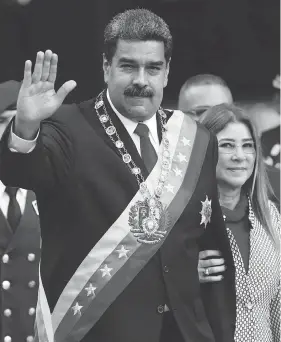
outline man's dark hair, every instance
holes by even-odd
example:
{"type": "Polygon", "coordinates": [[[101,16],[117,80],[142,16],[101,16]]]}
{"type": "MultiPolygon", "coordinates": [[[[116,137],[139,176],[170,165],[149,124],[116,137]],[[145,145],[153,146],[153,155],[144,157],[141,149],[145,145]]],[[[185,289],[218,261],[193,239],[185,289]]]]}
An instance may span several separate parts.
{"type": "Polygon", "coordinates": [[[165,58],[168,63],[172,54],[172,36],[168,26],[163,19],[147,9],[132,9],[116,15],[109,23],[106,27],[104,33],[104,53],[107,60],[111,62],[117,47],[118,39],[136,41],[146,41],[150,40],[164,42],[165,58]]]}
{"type": "Polygon", "coordinates": [[[229,89],[229,88],[225,81],[220,77],[215,75],[209,74],[199,74],[197,75],[196,75],[187,79],[187,80],[182,87],[182,89],[186,90],[187,89],[194,86],[213,85],[219,85],[229,89]]]}

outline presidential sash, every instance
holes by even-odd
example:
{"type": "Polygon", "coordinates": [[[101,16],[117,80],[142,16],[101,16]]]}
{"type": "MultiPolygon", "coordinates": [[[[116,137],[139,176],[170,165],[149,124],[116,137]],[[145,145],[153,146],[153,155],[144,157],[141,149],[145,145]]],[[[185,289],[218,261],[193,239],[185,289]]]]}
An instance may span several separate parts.
{"type": "MultiPolygon", "coordinates": [[[[205,155],[209,140],[208,132],[201,130],[197,130],[197,124],[186,115],[179,111],[174,111],[166,126],[169,143],[169,150],[172,162],[160,200],[163,207],[164,216],[161,220],[160,228],[150,233],[149,240],[145,239],[146,232],[140,229],[141,224],[136,225],[146,213],[147,208],[141,206],[143,199],[140,189],[120,216],[106,232],[93,248],[82,262],[64,289],[55,307],[50,321],[50,313],[49,309],[41,296],[37,309],[37,337],[40,342],[80,341],[102,316],[107,309],[142,269],[159,249],[176,223],[190,199],[196,186],[205,155]]],[[[162,141],[157,163],[145,182],[148,189],[152,194],[157,186],[161,171],[163,142],[162,141]]]]}

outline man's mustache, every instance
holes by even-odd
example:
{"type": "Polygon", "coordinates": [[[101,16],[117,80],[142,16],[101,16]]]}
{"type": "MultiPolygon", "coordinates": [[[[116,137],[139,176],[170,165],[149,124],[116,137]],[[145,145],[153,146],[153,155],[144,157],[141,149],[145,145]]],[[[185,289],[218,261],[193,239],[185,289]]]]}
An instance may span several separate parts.
{"type": "Polygon", "coordinates": [[[141,88],[134,86],[132,86],[125,89],[124,94],[125,96],[138,97],[152,97],[154,94],[153,90],[147,87],[143,88],[141,88]]]}

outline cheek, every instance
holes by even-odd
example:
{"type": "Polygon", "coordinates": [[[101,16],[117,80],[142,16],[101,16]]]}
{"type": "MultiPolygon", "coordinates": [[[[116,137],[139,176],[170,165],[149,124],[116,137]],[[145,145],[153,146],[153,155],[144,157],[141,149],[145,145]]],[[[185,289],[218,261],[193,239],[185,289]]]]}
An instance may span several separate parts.
{"type": "Polygon", "coordinates": [[[165,74],[162,81],[163,87],[164,89],[167,85],[168,81],[167,75],[165,74]]]}
{"type": "Polygon", "coordinates": [[[117,69],[111,69],[111,71],[109,74],[109,79],[110,83],[114,84],[117,89],[118,91],[118,87],[122,86],[122,85],[126,85],[128,84],[130,80],[130,76],[126,74],[121,72],[117,69]],[[117,88],[116,86],[117,84],[118,86],[117,88]]]}
{"type": "Polygon", "coordinates": [[[227,166],[227,160],[223,157],[219,156],[218,162],[217,164],[216,171],[217,175],[219,175],[223,173],[226,170],[227,166]]]}
{"type": "Polygon", "coordinates": [[[160,78],[160,77],[156,79],[151,82],[150,81],[150,86],[153,90],[154,92],[154,96],[159,98],[163,96],[163,88],[165,87],[163,82],[163,78],[160,78]]]}
{"type": "Polygon", "coordinates": [[[254,170],[255,166],[256,157],[254,155],[252,158],[251,156],[248,160],[249,170],[249,177],[251,176],[254,170]]]}
{"type": "Polygon", "coordinates": [[[255,155],[249,158],[249,164],[251,169],[253,170],[255,165],[256,157],[255,155]]]}

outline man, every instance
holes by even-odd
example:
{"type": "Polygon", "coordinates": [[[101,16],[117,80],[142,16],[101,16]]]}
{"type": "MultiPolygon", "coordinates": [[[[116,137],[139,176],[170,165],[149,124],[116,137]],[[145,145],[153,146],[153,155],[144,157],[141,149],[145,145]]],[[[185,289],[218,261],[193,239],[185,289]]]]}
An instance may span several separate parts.
{"type": "Polygon", "coordinates": [[[232,95],[230,90],[225,81],[221,78],[217,76],[209,74],[200,74],[190,78],[185,82],[181,88],[179,96],[178,106],[179,110],[180,110],[191,115],[196,119],[208,108],[222,103],[232,103],[233,101],[232,95]]]}
{"type": "MultiPolygon", "coordinates": [[[[20,341],[25,340],[29,342],[33,340],[39,278],[40,243],[40,233],[38,211],[34,193],[21,188],[6,186],[0,180],[0,256],[2,260],[0,270],[1,283],[2,287],[0,300],[1,314],[0,326],[1,340],[6,342],[13,341],[20,341]]],[[[20,86],[19,82],[13,81],[8,81],[0,84],[0,137],[16,112],[16,101],[20,86]]]]}
{"type": "Polygon", "coordinates": [[[228,280],[233,274],[233,262],[217,197],[215,174],[217,158],[217,144],[215,139],[202,127],[179,111],[172,113],[161,109],[163,90],[167,83],[172,46],[172,39],[167,23],[146,9],[127,10],[114,17],[105,30],[103,65],[104,77],[107,87],[97,98],[78,105],[61,105],[65,97],[77,84],[69,80],[56,93],[54,89],[58,56],[49,50],[38,53],[33,74],[30,60],[25,63],[24,79],[19,95],[17,112],[14,123],[8,127],[1,144],[1,178],[8,184],[20,184],[35,191],[39,204],[42,232],[42,279],[52,317],[48,314],[48,306],[42,295],[39,305],[37,325],[39,339],[43,341],[75,341],[174,342],[232,342],[234,326],[229,326],[227,305],[236,305],[227,301],[228,280]],[[197,270],[199,242],[204,249],[220,249],[228,267],[224,281],[206,287],[205,304],[209,309],[207,319],[201,298],[197,270]]]}

